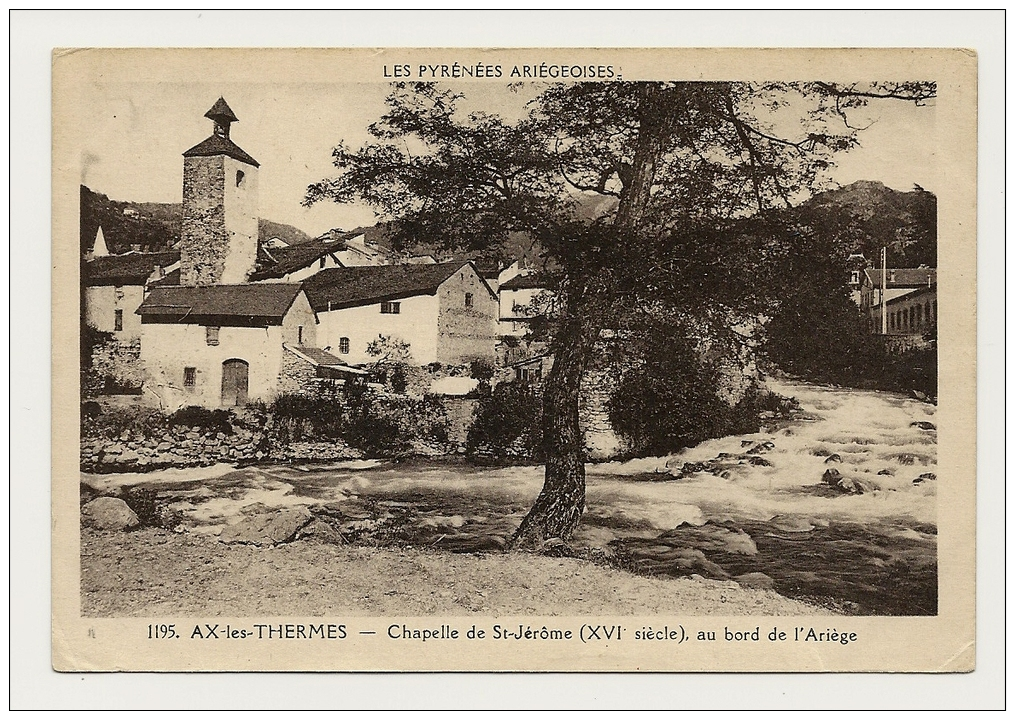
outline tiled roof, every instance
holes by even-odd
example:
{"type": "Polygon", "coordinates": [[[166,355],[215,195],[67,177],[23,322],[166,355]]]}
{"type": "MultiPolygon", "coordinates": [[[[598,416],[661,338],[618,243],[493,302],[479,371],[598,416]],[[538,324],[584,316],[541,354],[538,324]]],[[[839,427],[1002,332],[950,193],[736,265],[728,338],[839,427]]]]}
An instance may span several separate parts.
{"type": "MultiPolygon", "coordinates": [[[[903,268],[901,269],[887,269],[886,288],[916,288],[936,283],[936,268],[903,268]]],[[[880,288],[882,277],[882,269],[866,269],[865,274],[875,288],[880,288]]]]}
{"type": "Polygon", "coordinates": [[[500,286],[500,290],[538,289],[550,288],[550,282],[546,275],[538,273],[533,273],[529,274],[521,274],[512,278],[500,286]]]}
{"type": "Polygon", "coordinates": [[[161,287],[153,289],[137,311],[142,317],[143,322],[194,323],[216,325],[259,326],[280,324],[302,288],[301,284],[270,283],[266,284],[215,285],[191,287],[161,287]]]}
{"type": "Polygon", "coordinates": [[[184,157],[225,155],[255,167],[259,167],[259,163],[228,138],[217,135],[213,135],[183,153],[184,157]]]}
{"type": "Polygon", "coordinates": [[[351,307],[427,294],[435,294],[439,286],[469,262],[451,262],[440,264],[413,264],[333,268],[320,271],[302,282],[312,307],[316,312],[351,307]]]}
{"type": "Polygon", "coordinates": [[[168,252],[132,253],[99,257],[83,263],[81,277],[85,286],[110,286],[145,285],[150,277],[159,267],[166,267],[180,261],[180,254],[177,250],[168,252]]]}
{"type": "Polygon", "coordinates": [[[180,286],[180,269],[177,268],[170,272],[164,278],[153,281],[148,285],[151,287],[174,286],[180,286]]]}
{"type": "Polygon", "coordinates": [[[347,362],[339,358],[328,351],[322,349],[299,346],[288,346],[291,350],[296,351],[317,366],[341,366],[348,365],[347,362]]]}
{"type": "Polygon", "coordinates": [[[345,242],[338,239],[330,238],[326,240],[320,238],[282,248],[266,250],[275,263],[261,265],[259,269],[250,277],[251,281],[259,281],[275,278],[280,278],[286,275],[291,274],[312,264],[321,257],[330,254],[346,249],[345,242]]]}

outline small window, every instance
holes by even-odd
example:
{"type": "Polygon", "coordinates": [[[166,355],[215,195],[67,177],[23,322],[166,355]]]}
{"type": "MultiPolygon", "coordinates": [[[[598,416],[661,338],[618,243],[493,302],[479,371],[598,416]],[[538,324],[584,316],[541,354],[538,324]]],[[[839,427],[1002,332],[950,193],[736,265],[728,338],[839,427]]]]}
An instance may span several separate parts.
{"type": "Polygon", "coordinates": [[[400,314],[400,302],[381,302],[381,314],[400,314]]]}
{"type": "Polygon", "coordinates": [[[236,176],[236,187],[242,187],[245,179],[245,175],[243,171],[237,171],[236,176]]]}
{"type": "Polygon", "coordinates": [[[118,332],[123,330],[123,310],[117,308],[114,312],[114,331],[118,331],[118,332]]]}
{"type": "Polygon", "coordinates": [[[324,269],[326,265],[326,258],[325,256],[321,256],[319,260],[319,267],[320,269],[324,269]]]}
{"type": "Polygon", "coordinates": [[[896,314],[897,313],[893,312],[889,314],[889,319],[890,329],[894,331],[896,327],[896,314]]]}
{"type": "Polygon", "coordinates": [[[210,346],[215,346],[219,345],[220,326],[206,326],[206,344],[210,346]]]}
{"type": "Polygon", "coordinates": [[[350,351],[350,339],[346,337],[341,337],[339,343],[339,352],[343,354],[348,354],[350,351]]]}
{"type": "Polygon", "coordinates": [[[465,293],[465,308],[473,308],[473,293],[465,293]]]}
{"type": "Polygon", "coordinates": [[[303,343],[303,332],[304,326],[300,325],[297,330],[297,336],[298,344],[302,345],[303,343]]]}
{"type": "Polygon", "coordinates": [[[192,388],[196,386],[196,368],[192,367],[184,367],[184,388],[192,388]]]}

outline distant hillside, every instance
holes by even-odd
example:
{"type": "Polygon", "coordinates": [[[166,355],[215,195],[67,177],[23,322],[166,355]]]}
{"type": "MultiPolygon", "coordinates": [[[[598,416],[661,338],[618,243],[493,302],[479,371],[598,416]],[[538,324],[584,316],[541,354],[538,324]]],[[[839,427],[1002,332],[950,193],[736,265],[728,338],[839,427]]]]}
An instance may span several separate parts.
{"type": "MultiPolygon", "coordinates": [[[[112,253],[121,253],[131,250],[134,245],[139,245],[142,251],[157,251],[172,247],[180,239],[182,219],[182,207],[180,203],[167,203],[115,201],[82,185],[80,189],[80,236],[82,253],[91,249],[98,227],[102,227],[107,246],[112,253]]],[[[262,242],[277,237],[291,245],[311,239],[306,233],[290,225],[261,219],[259,223],[259,238],[262,242]]]]}
{"type": "Polygon", "coordinates": [[[926,266],[937,267],[937,208],[935,195],[917,186],[910,192],[895,191],[879,182],[859,181],[844,187],[818,194],[794,210],[799,216],[834,233],[843,250],[850,253],[862,253],[871,260],[879,260],[881,247],[888,247],[888,259],[896,268],[926,266]]]}
{"type": "Polygon", "coordinates": [[[308,234],[297,228],[287,224],[279,223],[264,219],[259,219],[259,241],[266,242],[274,238],[278,238],[291,245],[297,244],[308,241],[312,239],[308,234]]]}

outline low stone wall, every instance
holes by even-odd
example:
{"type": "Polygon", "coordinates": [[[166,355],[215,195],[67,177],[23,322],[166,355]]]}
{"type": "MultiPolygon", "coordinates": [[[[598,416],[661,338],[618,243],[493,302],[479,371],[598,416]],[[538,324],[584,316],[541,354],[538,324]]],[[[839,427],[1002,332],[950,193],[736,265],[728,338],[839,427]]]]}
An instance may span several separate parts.
{"type": "Polygon", "coordinates": [[[99,438],[86,439],[81,442],[80,463],[82,471],[99,473],[147,471],[173,467],[205,466],[220,462],[238,462],[263,459],[269,456],[268,445],[264,434],[238,429],[232,435],[206,432],[196,427],[175,426],[157,439],[126,433],[115,439],[99,438]]]}

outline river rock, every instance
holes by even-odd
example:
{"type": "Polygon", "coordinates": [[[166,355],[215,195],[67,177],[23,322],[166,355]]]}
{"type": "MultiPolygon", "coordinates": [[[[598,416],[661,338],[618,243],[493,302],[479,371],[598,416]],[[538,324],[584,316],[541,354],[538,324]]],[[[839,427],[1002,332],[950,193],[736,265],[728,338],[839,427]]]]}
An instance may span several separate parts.
{"type": "Polygon", "coordinates": [[[438,529],[458,529],[465,525],[466,519],[460,515],[445,516],[439,515],[434,516],[430,516],[420,520],[420,526],[430,527],[438,529]]]}
{"type": "Polygon", "coordinates": [[[842,458],[838,453],[833,453],[824,459],[824,463],[828,464],[831,463],[842,463],[842,458]]]}
{"type": "Polygon", "coordinates": [[[779,514],[769,520],[769,524],[781,531],[791,533],[805,533],[814,530],[815,527],[810,518],[788,514],[779,514]]]}
{"type": "Polygon", "coordinates": [[[338,545],[344,544],[346,541],[336,529],[324,521],[315,518],[298,532],[296,536],[299,539],[312,539],[327,543],[338,545]]]}
{"type": "Polygon", "coordinates": [[[822,477],[822,483],[831,486],[837,486],[842,477],[842,476],[838,470],[834,468],[828,468],[824,473],[822,477]]]}
{"type": "Polygon", "coordinates": [[[678,575],[691,575],[696,574],[715,579],[726,580],[730,577],[722,567],[709,560],[701,550],[693,548],[680,548],[673,551],[672,555],[670,573],[678,575]]]}
{"type": "Polygon", "coordinates": [[[752,572],[737,576],[733,579],[743,587],[770,590],[774,589],[774,580],[769,576],[760,572],[752,572]]]}
{"type": "Polygon", "coordinates": [[[137,515],[122,499],[110,497],[99,497],[85,504],[82,508],[82,524],[95,529],[121,531],[137,527],[140,523],[137,515]]]}
{"type": "Polygon", "coordinates": [[[894,471],[891,470],[886,468],[887,469],[882,469],[877,472],[878,477],[879,476],[894,476],[894,471]]]}
{"type": "Polygon", "coordinates": [[[757,546],[750,536],[740,529],[734,530],[711,523],[696,526],[686,523],[659,536],[659,540],[664,542],[671,546],[686,546],[706,551],[720,551],[737,554],[753,556],[758,553],[757,546]]]}
{"type": "Polygon", "coordinates": [[[312,515],[307,507],[299,506],[294,508],[249,516],[225,528],[220,535],[220,540],[225,543],[250,543],[264,545],[273,545],[293,540],[298,532],[311,521],[312,515]]]}
{"type": "Polygon", "coordinates": [[[919,428],[923,430],[936,430],[936,426],[932,423],[928,421],[913,421],[910,426],[919,428]]]}

